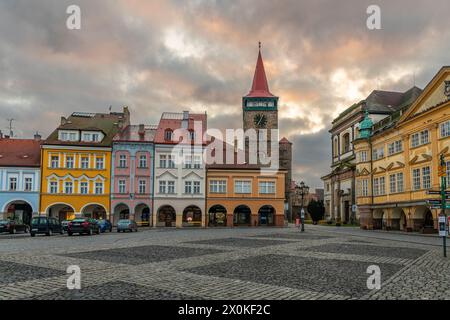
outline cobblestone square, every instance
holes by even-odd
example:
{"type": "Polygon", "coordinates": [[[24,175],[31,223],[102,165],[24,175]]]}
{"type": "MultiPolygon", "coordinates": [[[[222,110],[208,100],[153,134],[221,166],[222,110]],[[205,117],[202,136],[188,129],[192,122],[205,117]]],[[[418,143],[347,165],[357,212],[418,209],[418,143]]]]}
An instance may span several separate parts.
{"type": "Polygon", "coordinates": [[[35,239],[21,235],[0,237],[0,271],[4,276],[0,281],[0,299],[91,300],[131,299],[166,300],[192,299],[197,300],[242,300],[246,299],[267,300],[295,300],[400,299],[441,299],[450,296],[450,259],[442,256],[441,239],[433,236],[367,231],[351,228],[341,228],[318,226],[307,226],[306,232],[301,234],[293,227],[284,228],[182,229],[143,229],[139,232],[126,234],[109,233],[96,236],[74,237],[60,235],[35,239]],[[67,290],[67,281],[70,275],[65,270],[72,265],[79,265],[81,270],[81,290],[67,290]],[[367,287],[367,281],[370,275],[367,271],[369,266],[378,266],[380,270],[381,290],[372,290],[367,287]]]}

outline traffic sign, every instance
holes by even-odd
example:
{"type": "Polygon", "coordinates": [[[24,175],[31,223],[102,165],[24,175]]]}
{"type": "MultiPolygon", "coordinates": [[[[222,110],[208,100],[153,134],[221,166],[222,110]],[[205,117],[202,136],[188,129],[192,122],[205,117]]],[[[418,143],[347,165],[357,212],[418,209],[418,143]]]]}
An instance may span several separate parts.
{"type": "MultiPolygon", "coordinates": [[[[441,191],[435,190],[427,190],[426,193],[428,195],[441,195],[441,191]]],[[[445,193],[446,197],[450,197],[450,191],[445,191],[445,193]]]]}

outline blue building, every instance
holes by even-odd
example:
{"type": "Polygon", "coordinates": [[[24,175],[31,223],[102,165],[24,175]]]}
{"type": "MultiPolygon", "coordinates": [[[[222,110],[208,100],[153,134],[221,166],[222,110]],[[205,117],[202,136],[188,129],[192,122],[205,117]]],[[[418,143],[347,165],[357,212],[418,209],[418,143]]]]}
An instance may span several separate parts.
{"type": "Polygon", "coordinates": [[[157,126],[146,126],[142,124],[140,125],[130,125],[126,127],[113,138],[113,146],[111,172],[111,201],[112,223],[116,226],[118,219],[134,219],[138,225],[145,226],[150,226],[152,221],[153,205],[154,146],[153,142],[157,126]]]}
{"type": "Polygon", "coordinates": [[[3,137],[0,131],[0,219],[9,219],[20,220],[27,224],[29,224],[33,215],[38,215],[39,209],[40,167],[40,151],[41,141],[40,136],[36,135],[34,139],[12,139],[8,137],[3,137]]]}

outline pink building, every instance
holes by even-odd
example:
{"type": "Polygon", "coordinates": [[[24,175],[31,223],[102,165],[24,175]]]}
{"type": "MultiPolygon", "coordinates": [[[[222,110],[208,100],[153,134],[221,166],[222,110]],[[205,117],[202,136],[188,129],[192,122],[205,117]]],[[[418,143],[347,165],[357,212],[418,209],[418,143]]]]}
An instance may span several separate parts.
{"type": "Polygon", "coordinates": [[[153,183],[154,161],[154,148],[153,141],[157,126],[147,126],[142,125],[131,125],[126,128],[115,136],[113,140],[112,165],[111,203],[112,217],[112,222],[115,226],[118,220],[123,219],[134,219],[140,226],[149,226],[152,224],[153,206],[153,183]]]}

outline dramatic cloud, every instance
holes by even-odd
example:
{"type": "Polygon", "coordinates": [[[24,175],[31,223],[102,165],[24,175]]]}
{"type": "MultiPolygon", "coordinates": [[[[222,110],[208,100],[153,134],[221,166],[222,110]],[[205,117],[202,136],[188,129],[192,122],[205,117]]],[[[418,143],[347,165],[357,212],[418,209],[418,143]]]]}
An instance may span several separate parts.
{"type": "Polygon", "coordinates": [[[328,133],[332,119],[350,105],[365,97],[375,88],[404,91],[412,86],[415,79],[417,85],[423,87],[441,66],[449,64],[450,29],[448,0],[418,0],[376,1],[381,8],[382,30],[370,31],[366,26],[366,10],[373,0],[279,0],[275,1],[247,0],[124,0],[120,1],[96,0],[2,0],[0,4],[0,129],[7,130],[7,119],[14,118],[14,131],[19,136],[30,136],[37,130],[45,136],[53,130],[62,115],[67,115],[76,110],[106,112],[110,107],[119,111],[123,105],[131,106],[133,122],[157,123],[162,112],[188,110],[208,113],[208,126],[222,128],[239,126],[242,120],[241,99],[249,90],[256,60],[258,40],[263,42],[263,55],[272,92],[280,97],[280,132],[294,143],[294,179],[303,179],[313,187],[321,187],[320,177],[328,172],[330,161],[330,140],[328,133]],[[82,30],[66,29],[66,8],[73,4],[81,6],[82,30]]]}

